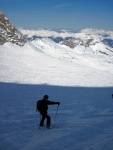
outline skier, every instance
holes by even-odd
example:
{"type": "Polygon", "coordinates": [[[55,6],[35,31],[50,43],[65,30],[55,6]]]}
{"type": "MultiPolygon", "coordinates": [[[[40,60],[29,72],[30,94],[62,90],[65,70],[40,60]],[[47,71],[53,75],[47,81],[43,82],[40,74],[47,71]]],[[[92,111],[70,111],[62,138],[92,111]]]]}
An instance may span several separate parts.
{"type": "Polygon", "coordinates": [[[50,128],[51,122],[51,117],[47,114],[48,106],[49,105],[57,104],[60,105],[60,102],[55,102],[48,100],[49,96],[48,95],[44,95],[43,99],[42,100],[38,100],[37,103],[36,107],[36,111],[40,111],[38,112],[40,113],[42,117],[40,122],[40,126],[44,127],[43,126],[45,118],[47,118],[47,124],[46,122],[47,128],[50,128]]]}

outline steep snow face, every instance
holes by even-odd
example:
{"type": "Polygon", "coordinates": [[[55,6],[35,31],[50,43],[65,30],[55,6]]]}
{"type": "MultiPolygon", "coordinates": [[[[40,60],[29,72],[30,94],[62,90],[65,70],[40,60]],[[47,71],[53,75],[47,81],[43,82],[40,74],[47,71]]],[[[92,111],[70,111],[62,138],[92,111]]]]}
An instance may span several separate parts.
{"type": "Polygon", "coordinates": [[[81,45],[76,46],[76,48],[72,49],[64,45],[61,45],[47,38],[42,38],[44,39],[37,39],[30,42],[37,48],[40,49],[45,53],[55,58],[56,58],[67,61],[67,62],[78,63],[83,65],[92,67],[97,69],[97,68],[101,70],[107,70],[113,73],[112,69],[113,63],[113,57],[112,52],[108,52],[105,46],[101,43],[98,44],[98,45],[87,47],[87,48],[81,45]],[[101,49],[104,51],[100,52],[96,51],[98,47],[98,49],[101,49]],[[108,55],[104,53],[107,51],[108,55]],[[104,64],[104,68],[103,66],[104,64]]]}
{"type": "Polygon", "coordinates": [[[53,85],[74,86],[112,86],[113,84],[113,64],[108,63],[105,58],[103,59],[100,57],[95,57],[91,56],[90,52],[86,54],[84,50],[79,47],[78,50],[78,54],[76,51],[69,48],[65,46],[55,43],[49,39],[44,39],[40,40],[36,40],[26,44],[24,47],[15,46],[11,44],[8,43],[3,46],[0,47],[1,54],[0,59],[1,63],[0,64],[0,81],[3,82],[9,82],[36,84],[48,84],[53,85]],[[79,53],[81,50],[81,54],[79,53]]]}
{"type": "Polygon", "coordinates": [[[20,33],[20,31],[15,28],[5,16],[1,11],[0,13],[0,45],[2,45],[7,42],[10,42],[16,44],[20,46],[23,46],[26,42],[27,41],[25,37],[20,33]]]}

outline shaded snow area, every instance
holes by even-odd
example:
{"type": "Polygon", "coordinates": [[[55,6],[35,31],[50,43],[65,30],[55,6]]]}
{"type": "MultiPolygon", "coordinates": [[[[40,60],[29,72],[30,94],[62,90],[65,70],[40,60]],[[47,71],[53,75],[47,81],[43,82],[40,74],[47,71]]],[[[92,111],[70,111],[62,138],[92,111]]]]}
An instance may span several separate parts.
{"type": "Polygon", "coordinates": [[[113,58],[112,54],[108,55],[98,54],[100,55],[93,54],[90,48],[86,50],[81,46],[77,46],[76,49],[70,49],[69,47],[55,43],[49,39],[43,38],[45,39],[37,39],[30,42],[26,43],[24,47],[21,47],[7,43],[0,47],[0,123],[0,150],[72,150],[113,150],[113,100],[112,96],[113,92],[113,58]],[[45,125],[43,128],[39,129],[40,115],[36,111],[36,101],[41,98],[47,93],[52,101],[58,101],[61,103],[57,113],[56,120],[54,120],[57,107],[57,105],[48,106],[50,107],[48,112],[51,117],[52,121],[51,129],[47,129],[45,125]]]}
{"type": "Polygon", "coordinates": [[[35,150],[39,149],[44,150],[60,150],[64,149],[71,150],[113,150],[113,100],[111,97],[111,93],[113,92],[113,88],[105,87],[100,88],[96,87],[76,87],[62,86],[40,85],[8,83],[0,83],[0,101],[1,105],[0,114],[1,121],[0,122],[0,150],[35,150]],[[51,129],[46,129],[46,127],[39,129],[37,125],[39,124],[40,119],[40,115],[35,112],[35,105],[37,98],[41,98],[46,93],[50,94],[50,99],[56,101],[61,101],[58,111],[55,122],[54,120],[57,107],[56,105],[52,106],[49,106],[49,113],[52,119],[52,125],[51,129]]]}

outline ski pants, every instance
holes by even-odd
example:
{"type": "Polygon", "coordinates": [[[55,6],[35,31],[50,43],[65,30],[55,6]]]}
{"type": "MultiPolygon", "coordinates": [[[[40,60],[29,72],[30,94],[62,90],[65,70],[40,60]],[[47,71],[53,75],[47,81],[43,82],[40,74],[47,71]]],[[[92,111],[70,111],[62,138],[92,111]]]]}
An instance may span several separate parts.
{"type": "Polygon", "coordinates": [[[50,116],[46,114],[40,113],[42,116],[40,123],[40,126],[43,126],[44,125],[44,121],[46,117],[47,119],[47,120],[46,124],[48,128],[50,127],[51,123],[51,117],[50,116]]]}

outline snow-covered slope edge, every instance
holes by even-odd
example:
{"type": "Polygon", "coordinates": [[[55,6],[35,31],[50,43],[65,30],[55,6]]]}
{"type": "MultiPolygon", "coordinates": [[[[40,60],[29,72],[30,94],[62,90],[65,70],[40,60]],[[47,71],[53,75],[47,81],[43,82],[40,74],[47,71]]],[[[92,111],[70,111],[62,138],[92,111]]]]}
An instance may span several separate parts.
{"type": "Polygon", "coordinates": [[[0,53],[1,51],[0,59],[1,63],[0,64],[0,81],[3,82],[23,83],[32,84],[48,84],[53,85],[74,86],[113,86],[113,79],[112,81],[113,76],[110,72],[105,70],[103,65],[103,70],[98,69],[98,65],[96,69],[91,67],[86,63],[87,65],[80,63],[80,61],[70,61],[70,59],[62,59],[58,57],[53,57],[52,53],[57,53],[58,52],[60,56],[67,57],[68,55],[65,50],[61,49],[59,50],[55,48],[52,52],[50,50],[50,54],[48,54],[41,49],[40,49],[36,47],[30,43],[28,43],[23,47],[21,47],[8,43],[1,46],[0,47],[0,53]]]}
{"type": "MultiPolygon", "coordinates": [[[[84,48],[86,47],[79,45],[75,47],[77,48],[72,49],[64,45],[60,45],[60,44],[53,41],[47,38],[42,38],[44,39],[37,39],[30,42],[32,44],[37,48],[39,49],[48,55],[52,56],[52,57],[64,60],[68,62],[68,61],[73,63],[78,64],[78,63],[84,65],[84,66],[88,66],[93,68],[110,72],[112,75],[113,73],[113,56],[111,55],[107,55],[95,52],[92,49],[88,48],[84,48]]],[[[99,44],[100,48],[102,47],[101,43],[100,45],[99,44]]]]}

